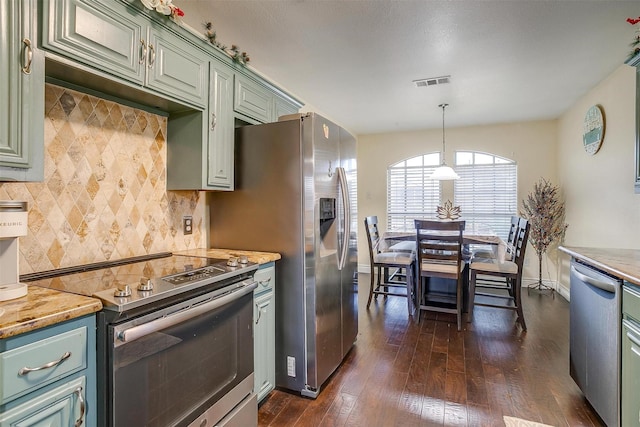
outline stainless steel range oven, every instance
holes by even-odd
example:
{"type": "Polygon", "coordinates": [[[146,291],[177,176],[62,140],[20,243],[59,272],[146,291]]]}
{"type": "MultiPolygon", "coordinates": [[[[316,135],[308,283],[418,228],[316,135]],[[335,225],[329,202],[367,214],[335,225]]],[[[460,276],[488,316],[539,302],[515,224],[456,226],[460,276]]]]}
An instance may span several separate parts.
{"type": "Polygon", "coordinates": [[[101,426],[125,427],[130,426],[170,426],[257,425],[257,403],[253,388],[253,291],[256,286],[252,278],[258,266],[249,262],[230,265],[224,260],[163,254],[157,258],[124,260],[108,266],[101,264],[82,272],[38,281],[30,284],[41,285],[49,279],[49,287],[92,295],[102,300],[104,308],[98,315],[98,419],[101,426]]]}

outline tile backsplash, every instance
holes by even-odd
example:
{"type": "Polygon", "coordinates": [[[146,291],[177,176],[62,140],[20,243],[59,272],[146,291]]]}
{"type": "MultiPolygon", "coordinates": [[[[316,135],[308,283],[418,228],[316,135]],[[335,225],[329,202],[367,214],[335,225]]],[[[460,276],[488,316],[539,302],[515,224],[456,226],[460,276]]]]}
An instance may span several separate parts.
{"type": "Polygon", "coordinates": [[[166,144],[167,118],[55,85],[47,84],[45,94],[44,142],[45,146],[45,182],[33,183],[0,183],[0,200],[19,200],[29,202],[28,235],[20,238],[20,274],[160,252],[206,247],[206,235],[204,218],[206,198],[199,191],[166,191],[166,144]],[[183,235],[182,219],[186,214],[193,217],[193,235],[183,235]]]}

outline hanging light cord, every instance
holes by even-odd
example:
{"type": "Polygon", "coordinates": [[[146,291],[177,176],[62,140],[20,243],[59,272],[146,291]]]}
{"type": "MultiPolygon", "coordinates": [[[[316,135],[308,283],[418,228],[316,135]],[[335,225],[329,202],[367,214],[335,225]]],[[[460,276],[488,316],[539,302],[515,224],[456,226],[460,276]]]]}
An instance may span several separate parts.
{"type": "Polygon", "coordinates": [[[445,108],[449,105],[445,103],[439,105],[442,109],[442,130],[443,138],[442,142],[443,148],[442,153],[443,151],[442,165],[445,165],[445,137],[445,108]]]}

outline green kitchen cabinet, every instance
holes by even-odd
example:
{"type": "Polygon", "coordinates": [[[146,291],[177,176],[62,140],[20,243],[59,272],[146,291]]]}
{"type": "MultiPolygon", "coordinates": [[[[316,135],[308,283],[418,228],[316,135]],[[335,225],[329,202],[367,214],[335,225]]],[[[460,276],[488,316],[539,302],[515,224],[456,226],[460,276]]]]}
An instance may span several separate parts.
{"type": "Polygon", "coordinates": [[[261,266],[255,274],[254,279],[258,282],[258,286],[254,291],[254,391],[257,395],[258,402],[264,399],[275,387],[275,301],[274,297],[275,273],[275,266],[273,262],[261,266]]]}
{"type": "Polygon", "coordinates": [[[229,69],[212,62],[210,73],[209,120],[207,147],[207,186],[230,190],[234,189],[234,119],[232,114],[233,76],[229,69]]]}
{"type": "Polygon", "coordinates": [[[168,190],[234,190],[234,127],[233,104],[233,70],[212,58],[210,63],[208,108],[204,111],[188,111],[171,115],[168,124],[167,184],[168,190]]]}
{"type": "Polygon", "coordinates": [[[44,174],[44,55],[37,45],[37,0],[5,0],[0,3],[0,23],[2,35],[0,39],[0,115],[0,181],[14,180],[23,181],[42,181],[44,174]]]}
{"type": "Polygon", "coordinates": [[[202,108],[206,107],[208,60],[199,49],[160,23],[153,20],[140,11],[118,1],[80,0],[44,0],[42,15],[42,48],[136,86],[141,86],[173,100],[202,108]]]}
{"type": "Polygon", "coordinates": [[[294,114],[299,111],[299,105],[293,103],[281,97],[276,95],[274,98],[274,103],[273,110],[274,114],[271,121],[278,121],[278,118],[285,115],[294,114]]]}
{"type": "Polygon", "coordinates": [[[239,73],[235,75],[234,96],[234,110],[239,113],[263,123],[271,122],[273,115],[273,97],[272,93],[259,83],[239,73]]]}
{"type": "Polygon", "coordinates": [[[96,411],[96,356],[95,315],[89,315],[6,339],[0,341],[0,427],[57,425],[64,426],[78,425],[95,426],[97,422],[96,411]]]}

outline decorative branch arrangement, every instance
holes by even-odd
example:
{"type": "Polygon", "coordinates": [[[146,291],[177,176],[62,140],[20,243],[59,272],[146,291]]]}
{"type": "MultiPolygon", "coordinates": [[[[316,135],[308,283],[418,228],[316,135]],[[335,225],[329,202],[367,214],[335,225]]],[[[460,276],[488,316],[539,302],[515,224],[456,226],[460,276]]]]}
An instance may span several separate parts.
{"type": "Polygon", "coordinates": [[[217,41],[217,36],[216,32],[213,28],[212,22],[207,22],[204,24],[206,38],[208,39],[210,43],[224,52],[231,57],[232,60],[237,63],[243,65],[247,65],[250,61],[250,59],[246,52],[240,52],[238,45],[232,45],[230,49],[229,49],[224,45],[217,41]]]}
{"type": "Polygon", "coordinates": [[[559,200],[559,188],[553,185],[543,178],[534,185],[533,190],[523,202],[523,211],[522,215],[530,221],[529,241],[538,255],[539,265],[539,278],[537,283],[532,287],[539,290],[550,289],[554,289],[549,286],[545,285],[542,280],[542,264],[543,256],[546,252],[551,244],[557,241],[561,241],[564,237],[568,224],[564,223],[565,215],[565,203],[559,200]]]}
{"type": "MultiPolygon", "coordinates": [[[[635,37],[630,46],[633,49],[630,53],[629,58],[631,58],[640,53],[640,27],[637,27],[635,37]]],[[[640,23],[640,17],[636,18],[627,18],[627,22],[634,26],[640,23]]]]}
{"type": "Polygon", "coordinates": [[[438,218],[443,220],[448,219],[455,220],[460,218],[461,214],[461,210],[460,206],[453,206],[451,200],[445,201],[444,206],[437,206],[436,213],[438,218]]]}

